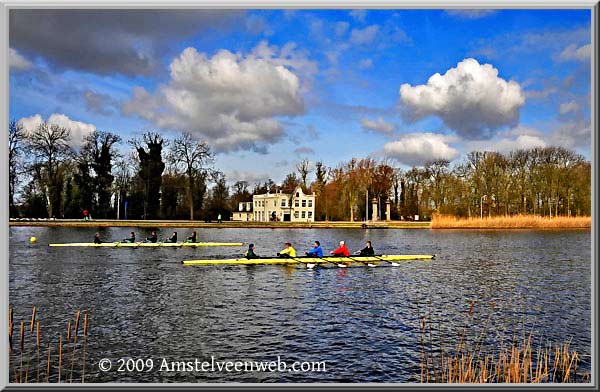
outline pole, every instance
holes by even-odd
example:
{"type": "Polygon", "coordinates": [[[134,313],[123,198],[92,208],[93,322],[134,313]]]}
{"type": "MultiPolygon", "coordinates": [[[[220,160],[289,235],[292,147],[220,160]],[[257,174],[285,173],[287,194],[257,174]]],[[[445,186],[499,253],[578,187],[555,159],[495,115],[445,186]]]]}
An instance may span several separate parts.
{"type": "Polygon", "coordinates": [[[369,196],[368,198],[369,192],[367,188],[366,193],[366,199],[365,208],[366,210],[365,215],[365,221],[368,222],[368,206],[369,196]]]}
{"type": "Polygon", "coordinates": [[[120,214],[120,189],[118,189],[117,200],[117,214],[116,219],[119,220],[120,214]]]}

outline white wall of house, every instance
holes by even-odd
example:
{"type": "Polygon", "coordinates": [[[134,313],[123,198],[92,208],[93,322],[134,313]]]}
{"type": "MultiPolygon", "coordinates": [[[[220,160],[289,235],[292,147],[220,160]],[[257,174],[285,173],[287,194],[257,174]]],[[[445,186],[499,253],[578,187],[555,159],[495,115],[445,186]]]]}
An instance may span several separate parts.
{"type": "Polygon", "coordinates": [[[304,194],[301,187],[297,187],[292,194],[286,194],[281,192],[258,195],[253,195],[253,221],[269,222],[272,218],[276,221],[307,222],[314,222],[315,210],[315,195],[310,195],[304,194]]]}

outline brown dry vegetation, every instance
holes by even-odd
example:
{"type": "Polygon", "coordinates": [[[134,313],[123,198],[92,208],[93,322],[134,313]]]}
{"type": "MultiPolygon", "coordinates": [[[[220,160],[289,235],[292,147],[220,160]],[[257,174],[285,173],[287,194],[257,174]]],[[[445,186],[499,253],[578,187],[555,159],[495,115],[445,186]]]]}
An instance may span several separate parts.
{"type": "Polygon", "coordinates": [[[441,334],[441,323],[433,321],[430,315],[422,317],[420,327],[421,362],[420,382],[425,383],[590,383],[590,372],[580,370],[581,356],[575,351],[571,350],[569,343],[533,342],[533,329],[526,336],[514,330],[509,342],[503,336],[495,348],[484,348],[483,341],[488,334],[493,334],[488,329],[491,313],[481,332],[473,330],[473,312],[476,302],[472,302],[467,315],[466,325],[458,335],[456,346],[451,343],[447,345],[441,334]],[[439,344],[439,348],[434,349],[434,341],[439,344]],[[470,339],[474,344],[467,344],[470,339]]]}
{"type": "Polygon", "coordinates": [[[587,229],[591,228],[591,216],[586,216],[568,217],[564,216],[552,217],[543,217],[535,215],[524,215],[504,216],[476,218],[458,218],[453,216],[443,215],[434,215],[431,224],[431,229],[531,229],[587,229]]]}

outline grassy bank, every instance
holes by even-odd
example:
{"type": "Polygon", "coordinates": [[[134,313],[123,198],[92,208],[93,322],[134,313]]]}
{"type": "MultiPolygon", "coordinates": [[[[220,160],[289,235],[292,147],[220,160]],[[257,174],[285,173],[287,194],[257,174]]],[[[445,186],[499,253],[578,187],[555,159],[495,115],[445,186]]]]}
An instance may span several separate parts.
{"type": "Polygon", "coordinates": [[[476,218],[458,218],[453,216],[443,215],[434,215],[431,225],[431,229],[587,229],[591,228],[591,217],[542,217],[534,215],[525,215],[507,216],[476,218]]]}
{"type": "Polygon", "coordinates": [[[214,222],[194,221],[172,220],[93,220],[89,221],[79,220],[60,220],[32,220],[10,221],[10,226],[49,226],[72,227],[133,227],[156,228],[168,227],[191,228],[296,228],[300,229],[307,228],[337,229],[341,228],[346,229],[383,228],[397,228],[410,229],[415,228],[426,229],[430,228],[430,222],[389,221],[369,222],[365,224],[365,222],[324,221],[314,222],[241,222],[225,221],[221,223],[214,222]]]}

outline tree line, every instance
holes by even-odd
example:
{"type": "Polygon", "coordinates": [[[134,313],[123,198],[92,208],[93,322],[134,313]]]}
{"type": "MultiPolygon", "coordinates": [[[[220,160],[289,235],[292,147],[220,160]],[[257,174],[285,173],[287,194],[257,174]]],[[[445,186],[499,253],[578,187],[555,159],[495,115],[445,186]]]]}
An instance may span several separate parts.
{"type": "Polygon", "coordinates": [[[9,200],[11,217],[30,217],[81,218],[83,210],[88,210],[92,217],[114,219],[169,219],[214,220],[219,214],[227,220],[240,202],[251,201],[252,195],[280,191],[290,193],[298,186],[316,195],[315,220],[361,220],[374,218],[372,204],[376,203],[378,219],[386,219],[386,203],[390,203],[390,219],[414,219],[415,215],[426,219],[436,212],[464,217],[533,214],[544,216],[591,215],[591,164],[575,152],[559,147],[534,148],[506,153],[473,151],[464,160],[453,165],[447,160],[430,161],[421,167],[402,170],[386,161],[379,162],[370,158],[354,158],[330,168],[320,161],[313,166],[307,158],[299,162],[279,185],[270,179],[251,188],[247,181],[238,181],[228,187],[225,175],[214,167],[214,154],[207,142],[196,140],[190,133],[182,132],[170,141],[157,132],[149,132],[125,141],[115,133],[96,130],[85,137],[81,146],[72,147],[72,130],[53,124],[43,123],[28,133],[18,122],[9,123],[9,200]],[[129,146],[128,153],[122,153],[118,146],[129,146]],[[314,172],[314,180],[309,183],[308,179],[314,172]]]}

